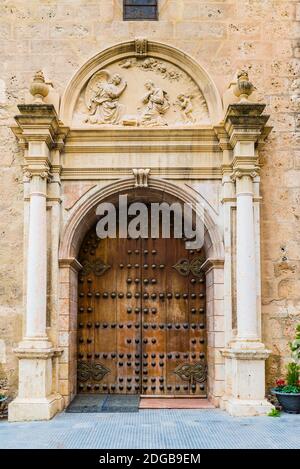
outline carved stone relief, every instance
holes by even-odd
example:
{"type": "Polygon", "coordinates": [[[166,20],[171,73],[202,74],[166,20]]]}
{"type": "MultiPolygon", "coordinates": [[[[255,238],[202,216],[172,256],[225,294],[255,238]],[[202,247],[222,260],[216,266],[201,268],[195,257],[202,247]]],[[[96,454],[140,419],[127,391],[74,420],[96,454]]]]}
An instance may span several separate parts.
{"type": "Polygon", "coordinates": [[[118,124],[121,122],[122,112],[125,106],[118,102],[127,85],[127,83],[120,75],[116,73],[111,76],[107,70],[102,70],[94,75],[90,80],[85,91],[85,102],[87,106],[89,114],[85,121],[93,124],[118,124]]]}
{"type": "MultiPolygon", "coordinates": [[[[177,66],[169,62],[148,56],[141,54],[112,63],[96,73],[91,77],[86,86],[82,91],[76,104],[72,122],[77,125],[116,126],[138,126],[145,127],[178,126],[209,124],[209,117],[207,105],[202,92],[196,83],[187,73],[177,66]]],[[[144,42],[138,43],[138,50],[144,53],[145,49],[144,42]]]]}

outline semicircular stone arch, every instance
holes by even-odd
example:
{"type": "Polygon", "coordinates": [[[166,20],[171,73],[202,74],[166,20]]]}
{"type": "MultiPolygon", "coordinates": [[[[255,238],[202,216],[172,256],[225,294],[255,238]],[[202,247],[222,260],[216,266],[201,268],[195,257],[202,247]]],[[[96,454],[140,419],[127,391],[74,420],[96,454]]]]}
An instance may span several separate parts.
{"type": "Polygon", "coordinates": [[[110,113],[104,119],[103,123],[134,126],[139,125],[143,114],[143,100],[149,91],[145,87],[147,81],[153,82],[155,88],[161,90],[165,99],[162,109],[162,120],[161,125],[178,126],[195,125],[199,126],[212,125],[219,123],[222,117],[222,104],[220,96],[215,84],[205,69],[194,59],[183,51],[168,45],[152,41],[145,41],[141,44],[137,39],[117,44],[102,51],[90,59],[78,70],[70,81],[62,98],[60,110],[60,120],[70,127],[89,126],[99,123],[99,118],[93,117],[93,109],[97,109],[97,102],[103,102],[103,96],[99,90],[101,83],[109,84],[116,92],[118,105],[118,113],[110,113]],[[117,74],[122,79],[114,84],[114,78],[117,74]]]}
{"type": "MultiPolygon", "coordinates": [[[[181,187],[163,179],[151,177],[148,188],[144,189],[143,195],[140,189],[136,189],[132,178],[126,178],[122,179],[103,187],[96,186],[82,196],[75,204],[70,211],[69,215],[62,233],[59,254],[59,259],[72,259],[76,258],[83,239],[86,233],[93,225],[97,221],[96,208],[100,203],[106,201],[115,202],[119,194],[126,193],[135,195],[135,190],[139,192],[138,197],[144,196],[150,201],[179,201],[182,203],[190,203],[194,208],[199,201],[199,195],[186,186],[181,187]]],[[[207,257],[218,259],[224,259],[224,248],[222,234],[215,214],[207,202],[200,196],[204,209],[205,241],[205,249],[207,257]]]]}

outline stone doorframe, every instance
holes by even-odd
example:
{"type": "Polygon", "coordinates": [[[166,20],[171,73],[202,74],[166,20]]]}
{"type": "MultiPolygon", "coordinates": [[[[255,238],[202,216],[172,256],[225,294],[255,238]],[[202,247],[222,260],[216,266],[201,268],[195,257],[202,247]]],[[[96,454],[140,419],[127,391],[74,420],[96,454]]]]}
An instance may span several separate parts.
{"type": "Polygon", "coordinates": [[[101,138],[119,144],[118,153],[124,142],[131,143],[143,159],[132,156],[130,161],[151,169],[147,190],[185,202],[196,202],[199,195],[196,185],[202,180],[218,180],[222,186],[221,209],[218,215],[208,202],[205,221],[207,261],[203,265],[207,278],[208,354],[209,375],[208,380],[210,398],[218,405],[223,406],[233,415],[253,415],[265,413],[270,406],[265,399],[265,360],[269,354],[262,341],[261,333],[259,196],[259,150],[270,130],[266,125],[269,117],[263,114],[265,106],[244,99],[229,105],[223,117],[220,97],[213,81],[200,65],[186,54],[170,46],[148,41],[148,50],[155,56],[169,59],[187,72],[203,91],[210,113],[211,125],[190,128],[122,129],[97,130],[70,129],[72,113],[80,91],[94,73],[115,57],[127,57],[137,51],[137,41],[130,41],[109,48],[88,61],[73,77],[63,97],[59,117],[54,105],[41,102],[18,105],[20,114],[15,117],[16,123],[12,128],[24,152],[24,207],[25,217],[26,305],[23,339],[15,351],[19,359],[19,385],[18,396],[9,406],[9,420],[26,420],[49,419],[74,397],[76,378],[77,276],[80,266],[76,259],[79,247],[84,235],[95,219],[94,208],[103,199],[108,199],[121,192],[134,190],[136,183],[132,174],[132,166],[120,168],[107,166],[108,157],[101,159],[104,169],[102,173],[97,171],[98,167],[85,168],[82,161],[79,167],[64,168],[67,154],[96,151],[103,156],[107,147],[102,145],[101,138]],[[66,179],[71,178],[97,180],[102,184],[91,189],[77,201],[70,211],[61,209],[62,197],[61,184],[63,174],[66,179]],[[50,271],[52,294],[60,301],[48,299],[47,280],[50,271]],[[167,159],[174,151],[186,155],[186,159],[167,159]],[[155,152],[164,158],[164,167],[160,167],[155,152]],[[53,322],[51,328],[46,326],[49,309],[53,322]],[[62,213],[69,214],[64,221],[62,213]],[[153,138],[158,143],[152,146],[153,138]]]}
{"type": "MultiPolygon", "coordinates": [[[[60,393],[64,398],[66,406],[76,394],[77,384],[76,368],[77,358],[77,297],[78,273],[81,267],[77,259],[77,255],[86,232],[97,222],[96,208],[99,203],[115,199],[117,194],[136,192],[134,178],[128,178],[117,181],[102,188],[97,187],[89,191],[74,205],[70,214],[63,234],[59,256],[60,276],[60,293],[59,324],[63,325],[58,337],[59,346],[63,352],[59,359],[60,364],[65,372],[60,373],[59,386],[60,393]]],[[[205,244],[206,260],[203,265],[203,269],[206,275],[207,325],[208,397],[218,406],[220,397],[224,395],[224,360],[221,354],[221,350],[224,345],[224,317],[223,292],[224,276],[223,272],[224,264],[224,252],[221,232],[209,207],[205,208],[205,244]]],[[[197,198],[194,192],[187,187],[180,187],[168,181],[157,178],[149,178],[148,188],[137,191],[136,198],[142,195],[152,201],[159,200],[160,202],[173,201],[185,202],[196,206],[197,198]]]]}

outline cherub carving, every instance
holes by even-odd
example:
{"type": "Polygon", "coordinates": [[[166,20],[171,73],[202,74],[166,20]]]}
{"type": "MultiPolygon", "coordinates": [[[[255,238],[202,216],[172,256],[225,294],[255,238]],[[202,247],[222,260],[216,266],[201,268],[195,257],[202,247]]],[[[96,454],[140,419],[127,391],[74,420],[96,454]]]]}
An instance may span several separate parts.
{"type": "Polygon", "coordinates": [[[167,94],[164,90],[154,85],[153,81],[149,80],[145,83],[146,90],[147,88],[147,93],[143,96],[142,101],[145,107],[142,113],[140,121],[141,125],[150,126],[154,126],[167,125],[167,123],[162,116],[166,113],[170,106],[168,99],[167,94]]]}
{"type": "Polygon", "coordinates": [[[193,115],[193,106],[192,101],[193,95],[189,95],[181,94],[179,95],[178,95],[176,104],[178,104],[180,108],[181,112],[181,114],[185,123],[195,123],[195,118],[193,115]]]}
{"type": "Polygon", "coordinates": [[[111,76],[107,70],[102,70],[94,75],[90,80],[87,86],[85,94],[85,101],[89,111],[90,116],[85,121],[94,124],[119,124],[123,113],[124,107],[123,105],[119,103],[119,98],[124,91],[128,83],[118,74],[115,74],[111,76]]]}

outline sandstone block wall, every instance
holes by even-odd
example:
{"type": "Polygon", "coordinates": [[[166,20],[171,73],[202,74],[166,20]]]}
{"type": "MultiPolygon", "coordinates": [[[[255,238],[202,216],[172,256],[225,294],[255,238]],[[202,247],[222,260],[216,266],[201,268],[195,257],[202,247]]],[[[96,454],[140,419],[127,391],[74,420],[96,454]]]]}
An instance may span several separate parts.
{"type": "Polygon", "coordinates": [[[287,342],[292,337],[295,324],[300,321],[300,164],[299,139],[300,123],[299,115],[300,101],[300,40],[299,35],[300,3],[293,0],[224,0],[214,1],[192,0],[159,0],[159,22],[123,22],[122,17],[122,0],[1,0],[0,8],[0,214],[0,386],[16,388],[16,360],[11,352],[22,336],[23,294],[23,215],[22,158],[14,137],[8,126],[17,111],[16,105],[23,102],[26,90],[34,72],[40,68],[61,94],[74,72],[91,56],[110,45],[142,35],[155,40],[169,43],[191,54],[208,70],[222,94],[240,66],[245,67],[258,90],[259,99],[267,103],[267,111],[271,116],[270,122],[274,129],[262,154],[262,219],[263,335],[267,346],[272,349],[272,355],[268,362],[268,383],[282,371],[288,349],[287,342]]]}

